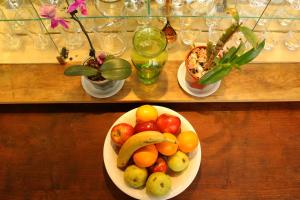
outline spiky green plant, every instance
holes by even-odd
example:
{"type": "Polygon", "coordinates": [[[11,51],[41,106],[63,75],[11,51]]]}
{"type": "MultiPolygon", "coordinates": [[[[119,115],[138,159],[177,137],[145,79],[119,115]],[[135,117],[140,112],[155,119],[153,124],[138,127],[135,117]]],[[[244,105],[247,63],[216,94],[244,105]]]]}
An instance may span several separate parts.
{"type": "Polygon", "coordinates": [[[222,79],[231,72],[232,69],[235,68],[240,69],[241,66],[250,62],[258,56],[263,48],[265,44],[265,40],[259,42],[256,36],[252,30],[245,26],[240,23],[240,18],[238,12],[234,9],[227,9],[227,13],[228,13],[234,18],[234,23],[229,27],[225,31],[221,36],[215,45],[211,42],[207,42],[207,60],[204,66],[204,70],[208,71],[199,81],[200,84],[209,84],[214,83],[222,79]],[[230,47],[227,51],[223,53],[222,57],[217,56],[223,49],[225,45],[235,33],[240,32],[245,36],[246,40],[251,44],[252,48],[245,52],[245,42],[241,41],[238,47],[230,47]]]}

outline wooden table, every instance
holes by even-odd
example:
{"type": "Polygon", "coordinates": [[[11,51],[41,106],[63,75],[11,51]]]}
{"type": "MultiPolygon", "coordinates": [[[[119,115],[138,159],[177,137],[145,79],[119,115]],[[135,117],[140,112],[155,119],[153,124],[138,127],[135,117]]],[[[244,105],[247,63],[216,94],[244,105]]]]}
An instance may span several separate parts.
{"type": "Polygon", "coordinates": [[[178,68],[182,61],[176,61],[168,61],[164,67],[158,81],[154,84],[146,86],[138,82],[135,70],[133,67],[133,74],[126,80],[122,89],[115,95],[109,98],[101,99],[94,98],[88,95],[83,89],[81,84],[80,77],[70,77],[64,76],[63,72],[66,66],[51,64],[20,64],[0,65],[0,104],[48,103],[119,103],[152,102],[161,103],[172,102],[176,103],[197,102],[273,102],[300,101],[300,63],[247,64],[241,71],[233,70],[230,75],[223,79],[220,88],[213,94],[205,98],[198,98],[190,95],[182,90],[177,79],[177,74],[178,68]]]}
{"type": "MultiPolygon", "coordinates": [[[[107,131],[115,120],[126,111],[140,104],[124,104],[120,105],[102,104],[78,105],[8,105],[0,107],[0,200],[19,199],[31,200],[50,199],[76,200],[87,199],[130,199],[115,186],[108,176],[103,163],[102,148],[107,131]]],[[[201,167],[193,183],[174,199],[202,199],[206,200],[215,199],[248,199],[262,199],[287,200],[300,199],[300,103],[260,103],[190,104],[162,104],[179,112],[189,120],[198,132],[202,147],[202,158],[201,167]]]]}

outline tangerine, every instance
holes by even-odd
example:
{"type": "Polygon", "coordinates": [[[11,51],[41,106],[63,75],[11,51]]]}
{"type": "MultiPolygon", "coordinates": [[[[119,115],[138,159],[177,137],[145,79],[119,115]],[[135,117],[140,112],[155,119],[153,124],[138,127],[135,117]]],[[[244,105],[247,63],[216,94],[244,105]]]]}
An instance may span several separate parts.
{"type": "Polygon", "coordinates": [[[192,131],[184,131],[186,132],[181,132],[177,137],[178,146],[179,148],[182,152],[187,153],[192,152],[197,146],[199,142],[198,137],[196,133],[192,131]]]}
{"type": "Polygon", "coordinates": [[[137,123],[145,122],[150,121],[156,121],[156,120],[158,116],[158,112],[155,107],[154,107],[150,105],[145,105],[138,107],[136,111],[136,119],[137,123]]]}
{"type": "Polygon", "coordinates": [[[157,159],[158,155],[158,152],[154,144],[152,144],[143,147],[137,150],[133,155],[133,160],[135,164],[139,167],[143,168],[145,167],[149,167],[155,163],[157,159]]]}
{"type": "Polygon", "coordinates": [[[176,136],[170,133],[163,133],[163,134],[168,141],[159,143],[157,144],[156,145],[157,151],[166,156],[170,156],[176,153],[178,148],[178,144],[176,142],[176,136]]]}

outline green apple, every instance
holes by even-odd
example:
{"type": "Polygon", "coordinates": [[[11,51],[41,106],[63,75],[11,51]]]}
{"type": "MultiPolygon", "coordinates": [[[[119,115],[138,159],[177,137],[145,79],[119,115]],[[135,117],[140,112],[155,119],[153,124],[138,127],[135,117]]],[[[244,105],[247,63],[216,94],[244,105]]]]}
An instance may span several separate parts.
{"type": "Polygon", "coordinates": [[[130,187],[137,188],[141,187],[145,185],[147,179],[148,173],[146,169],[147,168],[140,168],[135,165],[129,165],[125,170],[124,175],[124,179],[125,181],[130,187]]]}
{"type": "Polygon", "coordinates": [[[189,159],[187,155],[184,153],[180,151],[177,151],[175,154],[170,157],[169,158],[167,164],[168,162],[168,166],[172,171],[179,172],[180,172],[184,170],[188,167],[189,163],[189,159]]]}
{"type": "Polygon", "coordinates": [[[152,174],[151,174],[148,179],[146,185],[146,191],[155,196],[162,196],[167,194],[171,189],[171,177],[162,172],[156,172],[152,174]]]}

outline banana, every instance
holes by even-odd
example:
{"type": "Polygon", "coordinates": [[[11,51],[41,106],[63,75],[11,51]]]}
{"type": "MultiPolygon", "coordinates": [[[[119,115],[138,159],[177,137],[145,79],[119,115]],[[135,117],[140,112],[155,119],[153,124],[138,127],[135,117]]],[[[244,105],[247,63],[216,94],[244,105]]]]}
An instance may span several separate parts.
{"type": "Polygon", "coordinates": [[[158,143],[165,141],[165,138],[162,133],[161,133],[157,131],[143,131],[132,136],[123,144],[119,152],[117,160],[117,166],[120,168],[125,168],[130,158],[134,152],[138,149],[147,145],[158,143]]]}

